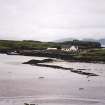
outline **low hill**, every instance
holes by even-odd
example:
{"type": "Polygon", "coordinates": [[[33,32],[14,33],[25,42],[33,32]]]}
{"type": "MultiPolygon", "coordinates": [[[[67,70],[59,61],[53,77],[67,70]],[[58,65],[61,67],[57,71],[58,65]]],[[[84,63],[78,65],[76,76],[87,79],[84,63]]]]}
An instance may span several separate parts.
{"type": "MultiPolygon", "coordinates": [[[[97,39],[98,40],[90,38],[89,38],[85,38],[80,41],[91,42],[98,42],[102,44],[100,45],[105,45],[105,38],[97,39]]],[[[77,40],[79,39],[71,38],[63,38],[65,39],[60,39],[53,42],[63,42],[70,41],[77,40]]]]}
{"type": "Polygon", "coordinates": [[[48,48],[49,47],[53,47],[51,48],[55,47],[61,49],[59,48],[65,47],[69,47],[73,45],[78,46],[80,46],[78,47],[82,49],[93,48],[97,48],[101,47],[101,44],[98,42],[92,42],[86,41],[88,42],[84,41],[75,40],[71,41],[59,42],[47,42],[33,41],[23,40],[25,41],[19,41],[5,40],[0,40],[0,49],[8,49],[19,50],[17,49],[22,50],[42,50],[48,48]]]}
{"type": "Polygon", "coordinates": [[[105,45],[105,39],[100,39],[97,41],[101,43],[101,45],[105,45]]]}
{"type": "Polygon", "coordinates": [[[62,42],[69,41],[78,40],[75,38],[64,38],[62,39],[56,40],[53,42],[62,42]]]}

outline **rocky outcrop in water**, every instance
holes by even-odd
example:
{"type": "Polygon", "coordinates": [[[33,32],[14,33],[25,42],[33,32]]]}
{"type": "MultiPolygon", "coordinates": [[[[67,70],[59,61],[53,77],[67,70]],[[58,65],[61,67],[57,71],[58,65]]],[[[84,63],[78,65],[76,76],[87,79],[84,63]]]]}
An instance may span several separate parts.
{"type": "Polygon", "coordinates": [[[25,64],[35,64],[42,63],[51,62],[55,61],[53,59],[49,59],[37,60],[33,60],[35,59],[29,61],[27,62],[22,63],[25,64]]]}
{"type": "Polygon", "coordinates": [[[48,64],[48,62],[52,62],[55,60],[51,59],[45,59],[43,60],[31,60],[27,62],[22,63],[25,64],[29,64],[42,67],[47,67],[56,69],[67,70],[71,71],[71,72],[83,75],[92,76],[99,76],[97,74],[93,73],[85,72],[81,70],[86,70],[84,69],[79,69],[75,70],[74,68],[68,68],[56,65],[43,64],[47,62],[48,64]]]}

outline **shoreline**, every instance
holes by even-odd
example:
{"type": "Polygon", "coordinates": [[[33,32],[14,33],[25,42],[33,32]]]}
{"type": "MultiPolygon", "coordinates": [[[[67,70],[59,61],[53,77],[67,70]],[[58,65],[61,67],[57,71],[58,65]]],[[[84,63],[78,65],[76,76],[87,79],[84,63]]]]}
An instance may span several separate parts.
{"type": "MultiPolygon", "coordinates": [[[[6,97],[15,97],[24,96],[27,98],[24,98],[8,99],[5,100],[1,99],[0,104],[1,105],[24,105],[24,103],[31,103],[41,105],[49,105],[53,104],[55,105],[62,104],[60,105],[75,104],[75,105],[88,104],[86,105],[92,104],[98,100],[99,103],[95,103],[99,105],[104,105],[105,103],[104,98],[105,100],[105,95],[103,94],[105,90],[105,73],[104,71],[105,65],[102,65],[100,66],[96,64],[91,64],[93,65],[87,64],[83,65],[83,64],[78,64],[78,65],[74,63],[74,65],[73,67],[71,62],[71,64],[67,62],[57,63],[56,62],[53,64],[58,64],[56,65],[60,66],[77,69],[82,68],[87,69],[86,72],[92,72],[100,75],[98,76],[90,77],[76,74],[69,71],[63,70],[54,69],[48,68],[38,67],[36,66],[24,65],[20,63],[27,61],[31,59],[35,59],[42,60],[42,59],[43,58],[39,59],[36,57],[19,56],[14,55],[14,56],[3,55],[0,56],[1,60],[0,73],[2,78],[0,80],[1,91],[0,92],[0,96],[5,98],[6,97]],[[35,97],[39,97],[41,96],[43,98],[47,98],[59,97],[60,100],[54,100],[53,102],[45,99],[42,100],[38,99],[38,102],[35,97]],[[20,62],[19,65],[15,65],[11,62],[17,62],[17,61],[20,62]],[[96,101],[91,101],[92,99],[96,99],[96,101]],[[29,96],[33,98],[28,98],[26,97],[29,96]],[[39,77],[45,77],[41,79],[39,77]],[[7,63],[7,61],[12,63],[7,63]],[[69,97],[70,99],[70,100],[68,99],[69,97]],[[74,66],[77,65],[76,67],[74,66]],[[99,72],[101,71],[102,73],[99,72]],[[94,93],[92,92],[95,91],[94,93]],[[12,60],[11,58],[12,56],[12,60]],[[72,96],[72,100],[71,98],[72,96]],[[83,98],[83,102],[82,100],[83,98]]],[[[47,61],[46,64],[48,64],[47,61]]],[[[49,63],[52,64],[52,62],[49,63]]],[[[84,72],[86,71],[84,70],[83,70],[84,72]]]]}
{"type": "Polygon", "coordinates": [[[77,69],[64,67],[56,65],[50,64],[52,65],[46,64],[43,63],[55,62],[54,61],[53,59],[44,59],[42,60],[30,60],[27,62],[22,63],[25,64],[29,64],[33,66],[46,67],[51,68],[64,70],[68,70],[68,71],[82,75],[91,76],[98,76],[100,75],[93,73],[83,71],[87,69],[77,69]]]}
{"type": "Polygon", "coordinates": [[[5,51],[0,51],[1,54],[13,55],[17,55],[30,56],[45,57],[54,58],[62,60],[69,62],[79,62],[83,63],[81,62],[86,63],[92,63],[105,64],[105,60],[103,59],[99,59],[101,60],[97,59],[97,56],[95,60],[94,58],[93,60],[92,55],[89,59],[88,57],[84,55],[83,57],[78,57],[78,54],[68,53],[70,52],[57,51],[53,51],[39,50],[25,50],[17,51],[17,53],[13,53],[13,51],[7,51],[9,50],[5,51]]]}

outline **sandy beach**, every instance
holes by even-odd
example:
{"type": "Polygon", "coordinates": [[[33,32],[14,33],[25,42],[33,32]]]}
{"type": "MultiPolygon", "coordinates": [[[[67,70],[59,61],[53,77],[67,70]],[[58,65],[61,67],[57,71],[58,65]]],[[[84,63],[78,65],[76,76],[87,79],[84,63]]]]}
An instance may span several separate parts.
{"type": "Polygon", "coordinates": [[[32,103],[40,105],[105,105],[105,74],[104,67],[105,69],[105,64],[82,63],[76,62],[67,62],[61,61],[53,62],[53,65],[57,65],[65,67],[71,67],[77,69],[86,69],[86,71],[98,74],[99,76],[90,77],[70,72],[70,71],[61,70],[50,68],[44,67],[40,67],[23,64],[22,63],[29,60],[34,59],[45,59],[42,57],[34,57],[20,56],[0,54],[0,101],[0,105],[24,105],[24,103],[32,103]],[[39,78],[42,77],[44,78],[39,78]]]}

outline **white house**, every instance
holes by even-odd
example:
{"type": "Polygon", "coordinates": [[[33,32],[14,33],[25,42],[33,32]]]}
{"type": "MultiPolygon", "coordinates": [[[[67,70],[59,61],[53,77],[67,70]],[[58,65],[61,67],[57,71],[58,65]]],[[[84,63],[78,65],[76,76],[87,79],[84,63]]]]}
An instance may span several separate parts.
{"type": "Polygon", "coordinates": [[[63,48],[60,50],[70,52],[74,52],[78,51],[78,46],[73,46],[75,45],[71,46],[70,48],[63,48]]]}
{"type": "Polygon", "coordinates": [[[70,49],[70,51],[77,51],[78,50],[78,46],[71,46],[70,49]]]}
{"type": "Polygon", "coordinates": [[[47,48],[47,50],[57,50],[57,48],[47,48]]]}

